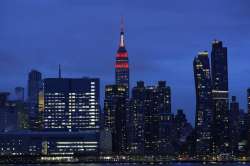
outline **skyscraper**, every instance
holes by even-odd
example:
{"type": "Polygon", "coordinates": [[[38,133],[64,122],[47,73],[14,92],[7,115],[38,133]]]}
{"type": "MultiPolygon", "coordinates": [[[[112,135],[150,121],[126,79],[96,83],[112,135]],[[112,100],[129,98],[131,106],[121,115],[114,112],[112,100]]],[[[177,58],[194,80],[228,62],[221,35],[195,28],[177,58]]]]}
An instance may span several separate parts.
{"type": "Polygon", "coordinates": [[[144,112],[145,108],[144,104],[145,100],[145,90],[146,88],[143,81],[138,81],[136,86],[132,88],[132,94],[129,105],[129,112],[128,121],[131,123],[128,123],[129,128],[128,139],[128,144],[130,153],[135,154],[144,154],[144,112]]]}
{"type": "Polygon", "coordinates": [[[125,153],[127,148],[127,128],[126,124],[127,110],[126,103],[127,105],[127,90],[126,86],[122,85],[107,85],[105,88],[104,112],[105,118],[105,128],[111,131],[112,137],[112,151],[116,153],[117,154],[125,153]]]}
{"type": "Polygon", "coordinates": [[[28,104],[29,112],[28,110],[29,121],[29,125],[32,130],[36,130],[41,128],[40,123],[40,116],[38,103],[39,97],[39,92],[42,88],[42,75],[39,71],[35,70],[31,70],[29,73],[28,78],[28,104]]]}
{"type": "Polygon", "coordinates": [[[247,113],[250,114],[250,88],[248,88],[247,91],[247,113]]]}
{"type": "Polygon", "coordinates": [[[178,149],[179,153],[183,147],[186,142],[187,144],[187,139],[191,134],[193,130],[192,125],[188,122],[185,114],[183,110],[178,108],[177,113],[174,118],[175,132],[174,130],[175,138],[174,140],[177,142],[177,146],[179,147],[175,147],[177,151],[178,149]]]}
{"type": "Polygon", "coordinates": [[[238,156],[247,156],[247,150],[248,150],[247,148],[248,144],[247,146],[247,141],[248,141],[250,137],[248,139],[247,126],[247,113],[243,110],[245,109],[239,109],[239,136],[238,141],[239,139],[237,151],[235,152],[238,152],[233,154],[236,154],[238,156]]]}
{"type": "Polygon", "coordinates": [[[208,155],[211,151],[211,139],[212,141],[211,129],[213,120],[212,105],[212,96],[210,68],[208,54],[209,53],[205,51],[203,52],[199,52],[198,56],[194,58],[193,65],[195,83],[196,95],[196,115],[195,119],[196,143],[196,154],[203,157],[208,155]]]}
{"type": "Polygon", "coordinates": [[[240,140],[240,133],[241,129],[240,120],[241,120],[240,113],[239,104],[236,100],[236,96],[232,96],[232,99],[230,103],[229,117],[229,121],[230,137],[230,142],[231,150],[233,155],[237,155],[238,153],[238,144],[240,140]]]}
{"type": "Polygon", "coordinates": [[[229,143],[229,137],[228,114],[228,102],[228,75],[227,52],[227,48],[222,46],[223,45],[222,41],[218,41],[216,40],[212,42],[211,63],[212,83],[212,87],[213,109],[214,118],[213,131],[213,136],[214,140],[213,145],[214,154],[228,154],[230,150],[229,143]]]}
{"type": "Polygon", "coordinates": [[[0,92],[0,107],[6,107],[10,93],[8,92],[0,92]]]}
{"type": "Polygon", "coordinates": [[[129,68],[128,55],[127,51],[125,47],[125,39],[124,26],[123,21],[122,19],[121,25],[120,40],[119,47],[117,51],[116,57],[115,70],[115,81],[117,85],[122,85],[126,86],[127,90],[127,97],[129,97],[129,68]]]}
{"type": "Polygon", "coordinates": [[[134,153],[140,153],[153,154],[169,154],[173,152],[173,145],[171,144],[172,138],[173,120],[173,116],[171,113],[171,92],[170,87],[166,85],[165,81],[159,81],[157,86],[150,86],[144,87],[144,83],[140,81],[137,85],[132,91],[132,97],[130,102],[129,123],[129,143],[130,151],[134,153]]]}
{"type": "Polygon", "coordinates": [[[43,127],[45,130],[60,131],[67,131],[71,132],[75,131],[94,130],[99,130],[100,126],[99,122],[100,116],[99,89],[99,79],[95,78],[48,78],[44,80],[44,103],[43,122],[43,127]]]}
{"type": "Polygon", "coordinates": [[[36,116],[38,113],[38,100],[39,92],[42,87],[42,75],[39,71],[35,70],[31,70],[33,71],[29,72],[28,79],[28,101],[30,109],[30,113],[32,117],[36,116]]]}
{"type": "Polygon", "coordinates": [[[19,111],[16,106],[17,104],[15,103],[20,103],[15,101],[10,101],[9,98],[10,93],[6,92],[0,92],[0,132],[5,132],[16,131],[18,128],[18,111],[19,111]]]}
{"type": "Polygon", "coordinates": [[[169,155],[173,154],[174,150],[172,143],[173,140],[174,116],[171,112],[171,90],[169,86],[167,86],[165,81],[158,81],[158,84],[156,88],[156,97],[155,101],[157,104],[156,103],[156,108],[159,112],[159,154],[169,154],[169,155]]]}
{"type": "Polygon", "coordinates": [[[246,123],[247,127],[247,131],[248,135],[247,133],[248,141],[248,155],[250,155],[250,88],[248,89],[247,90],[247,103],[248,109],[247,116],[246,120],[247,118],[247,125],[246,123]]]}

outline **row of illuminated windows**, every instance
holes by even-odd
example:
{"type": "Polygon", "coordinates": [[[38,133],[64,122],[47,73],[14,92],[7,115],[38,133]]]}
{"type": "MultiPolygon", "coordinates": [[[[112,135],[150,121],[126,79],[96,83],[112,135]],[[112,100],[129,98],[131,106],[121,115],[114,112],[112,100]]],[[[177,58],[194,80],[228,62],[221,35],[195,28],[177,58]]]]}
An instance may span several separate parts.
{"type": "MultiPolygon", "coordinates": [[[[59,124],[54,122],[50,122],[52,123],[46,123],[45,126],[53,128],[62,128],[64,126],[65,128],[65,126],[69,127],[70,125],[70,128],[75,127],[81,128],[86,126],[83,125],[90,125],[92,124],[90,123],[64,123],[64,122],[59,124]]],[[[94,123],[91,125],[95,125],[95,123],[94,123]]]]}
{"type": "MultiPolygon", "coordinates": [[[[60,93],[56,92],[54,93],[45,93],[45,95],[52,96],[52,95],[59,96],[65,95],[65,93],[60,93]]],[[[74,92],[72,93],[68,93],[68,95],[73,95],[71,96],[78,95],[80,94],[81,96],[83,94],[87,94],[83,92],[84,93],[79,92],[75,93],[74,92]]],[[[91,86],[91,88],[94,88],[96,86],[91,86]]],[[[87,91],[87,93],[88,93],[88,92],[87,91]]]]}
{"type": "Polygon", "coordinates": [[[61,109],[47,109],[50,107],[45,107],[45,111],[48,112],[65,112],[67,110],[61,109]]]}
{"type": "Polygon", "coordinates": [[[45,106],[44,109],[45,107],[48,111],[48,109],[59,110],[63,110],[67,107],[63,106],[45,106]]]}
{"type": "Polygon", "coordinates": [[[64,95],[64,93],[46,93],[44,94],[49,96],[52,95],[61,96],[59,95],[64,95]]]}
{"type": "MultiPolygon", "coordinates": [[[[84,120],[85,119],[94,118],[98,118],[96,116],[98,115],[96,114],[97,115],[92,115],[78,116],[69,116],[69,118],[76,119],[76,120],[79,119],[84,120]]],[[[65,116],[61,117],[63,116],[56,115],[52,116],[51,115],[49,116],[45,116],[45,119],[56,119],[67,118],[68,116],[67,117],[65,116]]]]}
{"type": "MultiPolygon", "coordinates": [[[[91,99],[87,102],[80,102],[78,101],[76,102],[72,100],[69,101],[69,105],[84,105],[88,104],[91,105],[98,104],[98,103],[94,101],[96,100],[91,100],[91,99]]],[[[63,106],[67,104],[64,102],[58,102],[51,100],[47,100],[49,101],[45,101],[46,106],[47,105],[51,105],[55,106],[59,105],[57,106],[63,106]]]]}
{"type": "Polygon", "coordinates": [[[57,148],[97,148],[97,146],[95,145],[58,145],[57,148]]]}
{"type": "Polygon", "coordinates": [[[82,118],[74,117],[67,117],[59,118],[55,117],[49,118],[45,117],[43,121],[46,122],[58,122],[56,121],[65,122],[70,122],[74,121],[75,122],[79,121],[83,122],[96,121],[100,118],[97,116],[91,116],[93,117],[87,116],[89,117],[80,117],[82,118]]]}
{"type": "MultiPolygon", "coordinates": [[[[93,109],[94,108],[96,107],[92,107],[92,109],[75,109],[69,109],[69,112],[93,112],[100,111],[97,109],[93,109]]],[[[67,110],[63,109],[52,109],[48,107],[45,107],[45,112],[68,112],[67,110]]]]}
{"type": "Polygon", "coordinates": [[[82,129],[86,129],[84,128],[89,129],[95,129],[101,127],[95,124],[97,123],[84,124],[87,126],[79,126],[79,124],[74,125],[76,126],[63,125],[59,125],[55,123],[48,123],[50,124],[46,124],[45,123],[44,128],[49,129],[64,129],[65,127],[69,128],[82,129]]]}
{"type": "Polygon", "coordinates": [[[96,105],[99,103],[92,102],[90,103],[69,103],[69,107],[70,107],[73,108],[71,107],[84,108],[89,108],[90,105],[96,105]]]}
{"type": "Polygon", "coordinates": [[[65,112],[66,113],[62,112],[64,113],[58,112],[46,113],[45,112],[44,117],[51,116],[61,116],[59,115],[64,116],[70,115],[71,117],[71,115],[74,116],[84,115],[85,116],[98,115],[98,114],[97,110],[96,112],[89,112],[79,113],[65,112]]]}
{"type": "Polygon", "coordinates": [[[57,105],[61,106],[59,105],[63,106],[66,104],[64,102],[60,102],[50,101],[46,101],[46,105],[57,105]]]}
{"type": "Polygon", "coordinates": [[[80,117],[72,116],[73,117],[69,116],[61,117],[60,118],[56,116],[57,117],[53,116],[51,117],[44,117],[44,122],[48,122],[52,121],[50,122],[56,121],[54,122],[58,121],[63,122],[80,121],[84,122],[93,121],[97,121],[99,119],[98,116],[84,116],[80,117]]]}
{"type": "MultiPolygon", "coordinates": [[[[96,108],[97,106],[97,104],[95,103],[90,103],[90,107],[88,106],[83,106],[75,105],[71,105],[67,108],[72,109],[83,109],[96,108]]],[[[54,108],[53,106],[52,108],[54,108]]]]}
{"type": "MultiPolygon", "coordinates": [[[[89,92],[83,93],[79,93],[72,95],[73,94],[69,94],[69,98],[81,97],[90,96],[88,95],[93,95],[94,97],[95,93],[95,89],[91,89],[91,91],[89,92]]],[[[58,95],[49,93],[45,93],[44,96],[48,98],[65,98],[66,96],[66,94],[64,94],[58,95]]]]}
{"type": "Polygon", "coordinates": [[[91,119],[95,119],[98,118],[98,114],[90,115],[83,115],[85,116],[81,115],[82,116],[76,115],[71,115],[73,116],[69,115],[63,115],[53,114],[55,115],[44,116],[44,119],[62,119],[62,121],[66,121],[66,119],[70,118],[69,120],[73,119],[77,120],[78,119],[84,120],[85,119],[87,120],[93,118],[91,119]]]}

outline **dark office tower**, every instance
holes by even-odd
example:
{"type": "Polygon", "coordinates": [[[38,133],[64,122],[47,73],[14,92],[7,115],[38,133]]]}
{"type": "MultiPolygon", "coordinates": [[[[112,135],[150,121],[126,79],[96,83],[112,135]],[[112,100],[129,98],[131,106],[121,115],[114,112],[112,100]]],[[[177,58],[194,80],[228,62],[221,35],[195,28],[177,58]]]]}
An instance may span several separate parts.
{"type": "Polygon", "coordinates": [[[8,100],[10,93],[8,92],[0,92],[0,107],[6,107],[7,105],[8,100]]]}
{"type": "Polygon", "coordinates": [[[246,120],[247,118],[246,122],[247,120],[246,125],[248,129],[249,137],[249,141],[250,139],[250,88],[248,89],[247,90],[247,116],[246,120]]]}
{"type": "Polygon", "coordinates": [[[166,82],[164,81],[159,81],[156,90],[156,104],[157,102],[156,108],[159,112],[159,153],[162,154],[167,154],[171,155],[174,150],[174,148],[172,145],[173,135],[172,130],[174,127],[174,122],[173,124],[174,117],[172,113],[171,112],[171,90],[169,86],[166,86],[166,82]]]}
{"type": "Polygon", "coordinates": [[[132,90],[132,97],[130,101],[129,124],[129,145],[131,153],[142,153],[143,150],[145,154],[163,154],[172,153],[172,143],[171,145],[172,136],[171,132],[173,128],[172,124],[173,120],[173,116],[171,113],[171,94],[170,87],[168,87],[164,81],[159,81],[158,86],[150,86],[144,87],[144,82],[138,82],[136,87],[132,90]]]}
{"type": "Polygon", "coordinates": [[[126,152],[127,146],[127,135],[126,128],[127,130],[126,123],[126,119],[127,113],[126,114],[127,107],[126,109],[127,97],[127,90],[126,86],[122,85],[107,85],[105,88],[105,99],[104,104],[105,124],[105,128],[111,131],[112,137],[112,151],[117,154],[121,154],[126,152]]]}
{"type": "Polygon", "coordinates": [[[143,81],[139,81],[138,83],[137,81],[137,86],[132,88],[132,94],[131,99],[129,105],[129,113],[128,122],[129,120],[128,127],[129,125],[128,140],[129,150],[131,154],[138,154],[143,155],[144,153],[144,112],[145,108],[144,104],[145,100],[146,99],[144,82],[143,81]]]}
{"type": "Polygon", "coordinates": [[[248,89],[247,90],[247,113],[250,114],[250,88],[248,89]]]}
{"type": "Polygon", "coordinates": [[[156,96],[155,87],[151,86],[153,87],[147,87],[145,91],[144,112],[144,145],[145,153],[148,154],[158,154],[159,148],[159,142],[158,144],[159,138],[159,113],[157,109],[156,111],[156,106],[154,102],[155,96],[156,96]]]}
{"type": "Polygon", "coordinates": [[[247,113],[243,110],[245,109],[240,109],[239,112],[239,136],[238,140],[239,138],[237,153],[238,156],[247,156],[247,143],[248,139],[247,134],[247,113]]]}
{"type": "Polygon", "coordinates": [[[145,147],[144,147],[146,155],[147,154],[158,154],[159,152],[159,110],[157,110],[157,105],[158,105],[155,100],[156,100],[156,90],[155,86],[148,86],[145,91],[144,111],[144,139],[145,139],[144,143],[145,147]]]}
{"type": "Polygon", "coordinates": [[[187,121],[186,116],[183,111],[182,109],[178,109],[177,112],[177,113],[174,118],[174,120],[175,130],[173,134],[175,134],[174,136],[176,144],[175,150],[180,152],[185,143],[187,143],[187,140],[188,138],[191,134],[193,130],[192,125],[187,121]]]}
{"type": "Polygon", "coordinates": [[[228,120],[229,122],[228,115],[228,80],[228,76],[227,53],[227,48],[223,46],[222,42],[216,40],[212,42],[211,63],[212,83],[212,87],[213,109],[214,118],[213,129],[213,152],[215,155],[222,154],[228,154],[230,150],[229,143],[229,131],[228,120]]]}
{"type": "Polygon", "coordinates": [[[9,93],[7,92],[0,92],[0,132],[5,132],[16,131],[18,128],[18,111],[16,106],[18,102],[14,101],[10,101],[9,98],[9,93]]]}
{"type": "Polygon", "coordinates": [[[181,136],[183,132],[182,130],[183,126],[187,123],[186,115],[184,113],[182,109],[178,109],[177,112],[177,113],[174,118],[176,131],[176,138],[178,142],[181,142],[181,136]]]}
{"type": "Polygon", "coordinates": [[[95,78],[48,78],[44,80],[44,103],[43,122],[43,126],[44,130],[57,131],[70,131],[94,130],[98,131],[100,127],[99,120],[100,113],[99,92],[99,79],[95,78]]]}
{"type": "Polygon", "coordinates": [[[211,134],[213,118],[212,111],[212,96],[210,68],[208,54],[208,52],[204,51],[205,52],[200,52],[197,57],[194,58],[193,65],[195,83],[196,95],[196,115],[195,119],[196,143],[196,152],[197,156],[203,157],[208,155],[211,151],[211,148],[212,134],[211,134]]]}
{"type": "Polygon", "coordinates": [[[232,99],[230,103],[229,121],[230,137],[230,144],[232,155],[236,156],[238,153],[238,144],[240,140],[240,126],[241,128],[240,121],[241,120],[240,117],[239,104],[236,100],[236,96],[232,96],[232,99]]]}
{"type": "Polygon", "coordinates": [[[250,88],[248,89],[247,90],[247,103],[248,109],[247,116],[246,120],[247,119],[246,125],[247,127],[246,126],[247,130],[248,135],[247,133],[248,140],[247,138],[248,142],[248,154],[250,157],[250,88]]]}
{"type": "Polygon", "coordinates": [[[245,109],[239,109],[239,114],[240,122],[240,126],[241,134],[244,130],[245,133],[246,131],[247,127],[246,129],[247,125],[247,116],[248,114],[243,110],[245,109]]]}
{"type": "Polygon", "coordinates": [[[39,92],[42,86],[42,75],[39,71],[35,70],[33,70],[29,73],[28,80],[28,101],[30,109],[30,113],[32,117],[37,115],[38,113],[38,100],[39,92]]]}
{"type": "Polygon", "coordinates": [[[119,47],[116,56],[115,73],[115,80],[117,85],[122,85],[126,86],[127,90],[127,96],[129,96],[129,68],[128,55],[127,51],[125,47],[125,37],[124,30],[123,19],[121,25],[120,40],[119,47]]]}
{"type": "Polygon", "coordinates": [[[15,90],[16,100],[21,101],[23,102],[24,100],[24,88],[22,87],[16,87],[15,90]]]}

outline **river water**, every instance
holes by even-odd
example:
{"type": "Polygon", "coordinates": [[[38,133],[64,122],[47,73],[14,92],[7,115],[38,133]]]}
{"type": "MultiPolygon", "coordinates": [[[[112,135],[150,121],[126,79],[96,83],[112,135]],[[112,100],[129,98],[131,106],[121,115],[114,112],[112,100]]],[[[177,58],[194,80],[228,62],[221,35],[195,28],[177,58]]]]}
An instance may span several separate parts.
{"type": "Polygon", "coordinates": [[[6,166],[150,166],[154,165],[165,166],[201,166],[208,165],[215,166],[219,165],[228,166],[250,166],[250,163],[206,163],[208,164],[200,163],[179,163],[161,164],[136,164],[138,163],[130,164],[132,163],[126,164],[118,164],[120,163],[112,164],[108,163],[102,164],[92,164],[79,163],[75,164],[24,164],[26,165],[20,164],[6,164],[6,166]]]}

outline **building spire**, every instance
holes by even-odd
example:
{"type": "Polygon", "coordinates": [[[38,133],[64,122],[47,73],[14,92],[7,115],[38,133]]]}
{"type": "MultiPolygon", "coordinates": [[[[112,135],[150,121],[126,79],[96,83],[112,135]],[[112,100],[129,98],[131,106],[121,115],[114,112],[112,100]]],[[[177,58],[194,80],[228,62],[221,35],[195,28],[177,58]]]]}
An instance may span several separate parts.
{"type": "Polygon", "coordinates": [[[59,63],[59,72],[58,75],[59,73],[59,78],[61,78],[61,65],[59,63]]]}
{"type": "Polygon", "coordinates": [[[124,32],[124,18],[125,17],[121,16],[121,26],[120,24],[121,32],[125,33],[124,32]]]}
{"type": "Polygon", "coordinates": [[[124,36],[124,19],[122,15],[121,20],[121,25],[120,29],[121,27],[120,38],[120,42],[119,47],[125,47],[124,36]]]}

